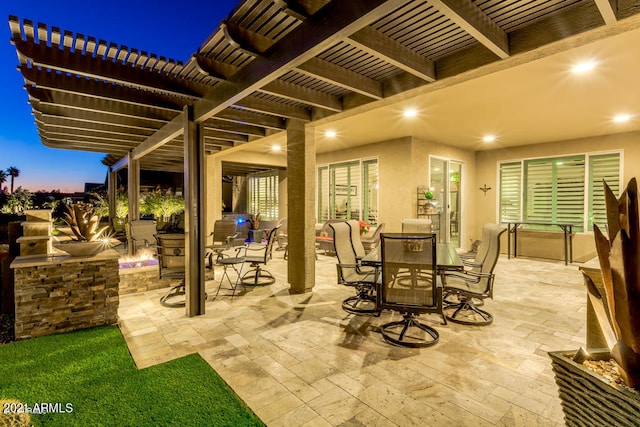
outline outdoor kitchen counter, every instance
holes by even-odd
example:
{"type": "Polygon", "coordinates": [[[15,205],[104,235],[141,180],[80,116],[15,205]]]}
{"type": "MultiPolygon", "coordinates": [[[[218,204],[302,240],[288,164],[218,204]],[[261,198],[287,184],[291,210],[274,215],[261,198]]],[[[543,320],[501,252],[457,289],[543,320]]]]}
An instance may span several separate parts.
{"type": "Polygon", "coordinates": [[[72,256],[62,252],[58,254],[54,255],[34,257],[16,257],[11,264],[11,269],[21,268],[42,266],[54,264],[74,264],[87,261],[100,261],[110,259],[118,259],[120,255],[115,249],[108,249],[96,255],[84,257],[72,256]]]}

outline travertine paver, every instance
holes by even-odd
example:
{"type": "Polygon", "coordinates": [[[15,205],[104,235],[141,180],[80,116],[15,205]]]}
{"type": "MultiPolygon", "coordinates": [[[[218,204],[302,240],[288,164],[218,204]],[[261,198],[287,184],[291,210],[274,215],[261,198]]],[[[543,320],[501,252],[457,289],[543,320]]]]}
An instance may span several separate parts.
{"type": "MultiPolygon", "coordinates": [[[[579,348],[585,341],[586,298],[581,276],[576,265],[525,259],[500,259],[496,268],[495,299],[486,301],[485,308],[494,315],[494,323],[486,328],[452,324],[444,325],[437,315],[422,317],[440,332],[440,342],[433,347],[422,349],[401,348],[386,344],[375,327],[399,315],[385,312],[381,317],[357,317],[341,311],[340,302],[354,291],[335,284],[335,258],[318,255],[316,285],[312,293],[291,296],[286,280],[286,265],[281,252],[276,252],[267,267],[278,280],[271,286],[252,288],[232,298],[225,294],[206,302],[206,315],[187,319],[183,309],[161,307],[158,301],[164,290],[122,296],[119,312],[120,325],[136,363],[141,368],[197,351],[269,426],[375,425],[380,426],[448,425],[563,426],[562,413],[547,351],[579,348]]],[[[218,281],[208,281],[207,293],[214,296],[218,281]]]]}

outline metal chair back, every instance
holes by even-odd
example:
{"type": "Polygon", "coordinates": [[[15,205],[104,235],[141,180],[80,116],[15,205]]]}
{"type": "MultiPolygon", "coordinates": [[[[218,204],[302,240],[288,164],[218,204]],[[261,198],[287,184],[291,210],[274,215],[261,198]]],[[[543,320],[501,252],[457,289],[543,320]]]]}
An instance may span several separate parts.
{"type": "Polygon", "coordinates": [[[415,234],[381,233],[382,281],[377,292],[378,302],[378,307],[382,309],[389,309],[401,312],[420,313],[438,312],[442,314],[442,289],[438,282],[436,259],[436,233],[415,234]]]}

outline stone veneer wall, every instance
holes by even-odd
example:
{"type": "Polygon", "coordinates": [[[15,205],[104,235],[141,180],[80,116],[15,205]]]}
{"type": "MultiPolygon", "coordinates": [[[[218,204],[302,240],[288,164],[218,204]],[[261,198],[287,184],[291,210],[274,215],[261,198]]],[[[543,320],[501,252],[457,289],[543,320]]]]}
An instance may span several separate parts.
{"type": "Polygon", "coordinates": [[[15,339],[22,339],[69,331],[101,325],[117,323],[117,312],[119,304],[119,289],[118,258],[96,257],[96,259],[82,258],[75,263],[72,258],[66,258],[64,262],[35,263],[13,266],[15,275],[15,339]]]}
{"type": "Polygon", "coordinates": [[[182,278],[173,278],[165,277],[159,278],[159,270],[158,266],[149,266],[145,267],[139,267],[120,269],[120,279],[119,294],[124,295],[169,287],[176,286],[182,282],[182,278]]]}

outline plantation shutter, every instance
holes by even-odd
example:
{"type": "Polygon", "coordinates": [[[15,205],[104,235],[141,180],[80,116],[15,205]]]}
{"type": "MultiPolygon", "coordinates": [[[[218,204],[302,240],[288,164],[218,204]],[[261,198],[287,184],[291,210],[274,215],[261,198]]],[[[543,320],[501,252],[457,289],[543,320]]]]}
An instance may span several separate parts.
{"type": "Polygon", "coordinates": [[[526,182],[525,201],[525,220],[530,221],[570,223],[575,224],[578,231],[582,229],[584,219],[584,195],[585,177],[584,156],[574,156],[562,158],[529,160],[525,162],[525,178],[526,182]]]}
{"type": "Polygon", "coordinates": [[[332,208],[330,214],[330,218],[347,219],[359,219],[360,201],[358,194],[358,190],[360,186],[360,161],[355,162],[351,162],[333,165],[330,166],[330,196],[332,200],[332,208]]]}
{"type": "Polygon", "coordinates": [[[606,182],[617,197],[620,193],[620,153],[609,153],[611,154],[593,155],[589,157],[589,181],[590,185],[589,200],[589,218],[588,229],[593,231],[593,223],[597,224],[602,230],[605,230],[606,224],[606,211],[604,197],[604,190],[603,181],[606,182]]]}
{"type": "Polygon", "coordinates": [[[552,160],[543,160],[525,161],[526,184],[525,201],[526,210],[524,216],[525,221],[550,221],[552,216],[553,202],[553,165],[552,160]]]}
{"type": "Polygon", "coordinates": [[[555,162],[556,176],[556,200],[554,200],[555,206],[553,221],[564,223],[571,223],[577,225],[576,230],[582,230],[584,222],[585,190],[585,163],[584,156],[569,158],[555,162]]]}
{"type": "Polygon", "coordinates": [[[325,222],[329,217],[329,170],[328,166],[318,167],[318,207],[317,220],[320,222],[325,222]]]}
{"type": "Polygon", "coordinates": [[[368,160],[363,162],[363,167],[364,171],[363,176],[364,181],[363,186],[364,191],[363,196],[364,204],[362,218],[371,225],[377,225],[378,221],[377,213],[378,199],[378,164],[377,160],[368,160]]]}
{"type": "Polygon", "coordinates": [[[278,219],[278,172],[270,172],[263,174],[258,174],[250,175],[248,181],[249,197],[249,211],[254,214],[260,213],[263,220],[274,220],[278,219]]]}
{"type": "Polygon", "coordinates": [[[522,166],[521,162],[516,162],[512,163],[504,163],[500,165],[500,223],[506,223],[520,220],[521,216],[521,208],[522,166]]]}

